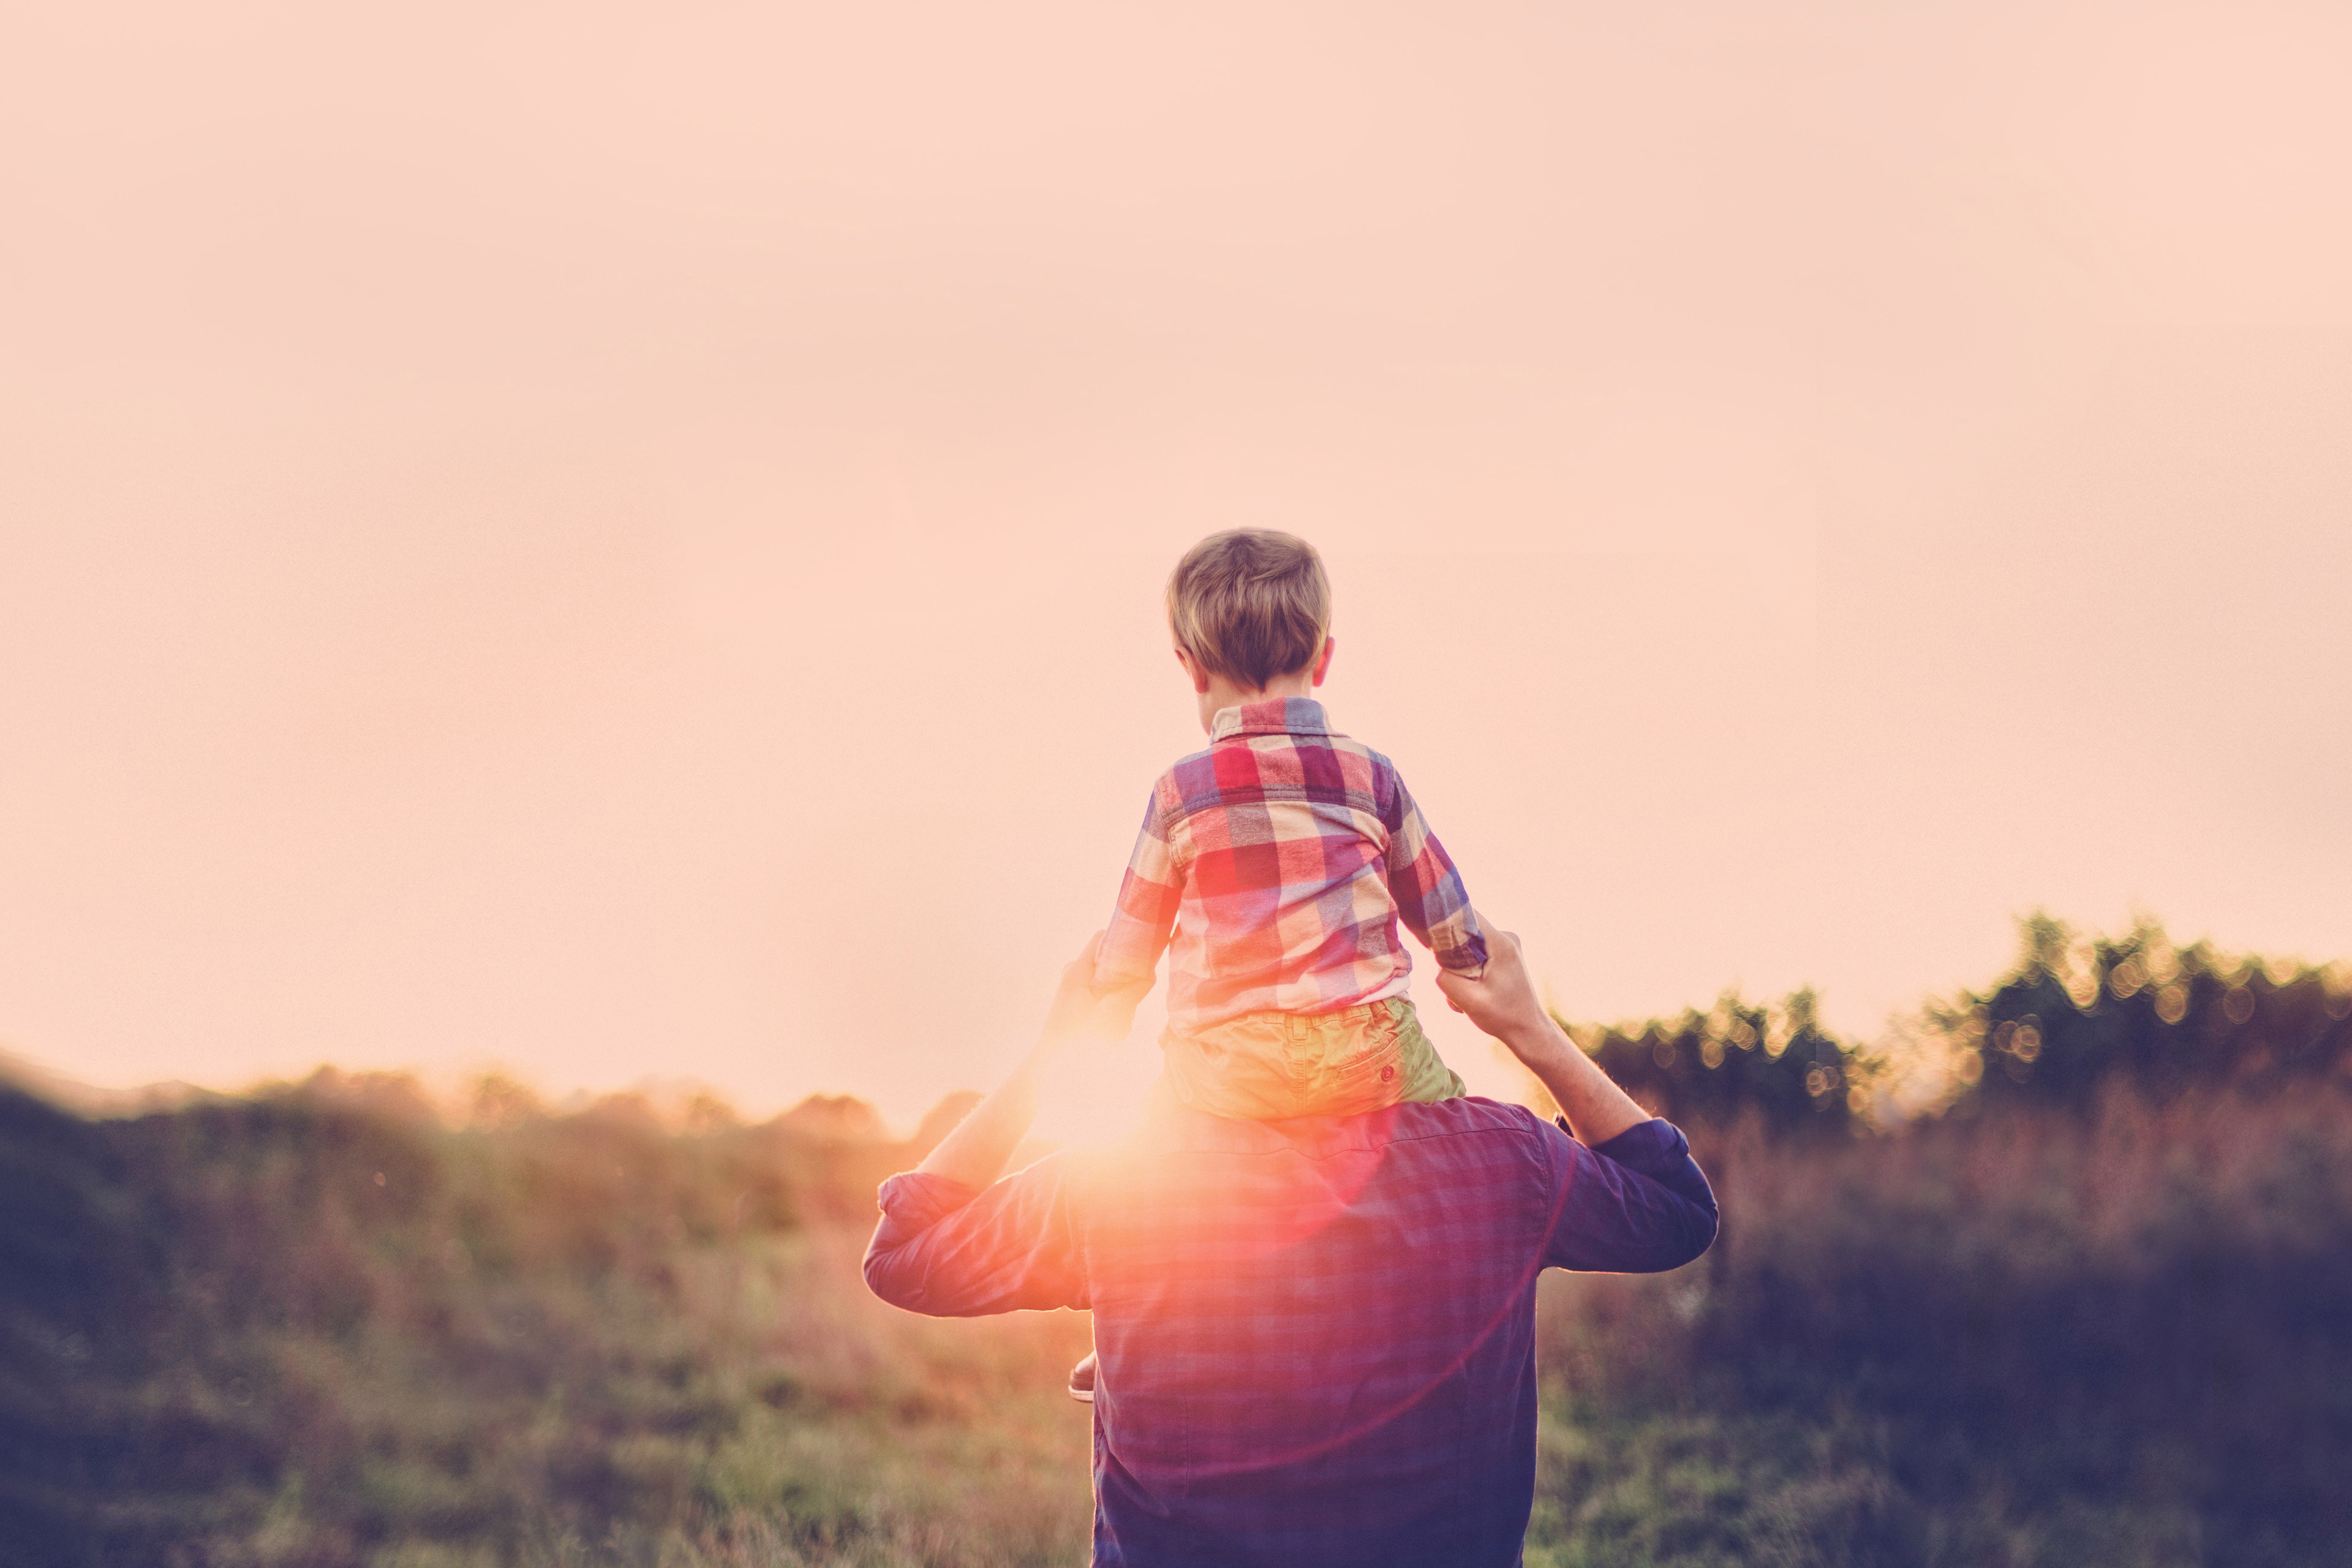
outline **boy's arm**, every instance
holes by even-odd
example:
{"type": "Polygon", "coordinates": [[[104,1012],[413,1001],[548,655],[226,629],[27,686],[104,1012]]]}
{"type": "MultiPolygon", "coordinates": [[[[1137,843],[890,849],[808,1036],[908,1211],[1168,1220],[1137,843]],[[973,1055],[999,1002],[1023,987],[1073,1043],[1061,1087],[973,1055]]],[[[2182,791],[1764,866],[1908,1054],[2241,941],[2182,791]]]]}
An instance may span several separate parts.
{"type": "Polygon", "coordinates": [[[1391,770],[1391,796],[1382,816],[1390,838],[1385,866],[1388,885],[1402,921],[1431,952],[1441,969],[1474,974],[1481,971],[1488,957],[1484,930],[1470,905],[1462,879],[1400,777],[1391,770]]]}
{"type": "Polygon", "coordinates": [[[1171,844],[1170,826],[1156,786],[1095,960],[1093,985],[1097,994],[1130,993],[1137,1002],[1150,990],[1161,954],[1170,941],[1181,899],[1183,877],[1171,844]]]}

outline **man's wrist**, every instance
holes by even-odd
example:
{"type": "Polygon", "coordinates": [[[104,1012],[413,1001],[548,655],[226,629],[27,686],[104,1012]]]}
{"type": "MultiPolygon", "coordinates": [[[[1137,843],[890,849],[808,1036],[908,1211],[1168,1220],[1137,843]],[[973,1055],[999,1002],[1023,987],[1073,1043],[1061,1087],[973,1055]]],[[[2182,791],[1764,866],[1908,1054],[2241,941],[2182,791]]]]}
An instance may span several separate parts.
{"type": "Polygon", "coordinates": [[[1505,1044],[1524,1064],[1533,1069],[1565,1061],[1569,1054],[1579,1049],[1557,1023],[1547,1016],[1515,1026],[1502,1037],[1505,1044]]]}

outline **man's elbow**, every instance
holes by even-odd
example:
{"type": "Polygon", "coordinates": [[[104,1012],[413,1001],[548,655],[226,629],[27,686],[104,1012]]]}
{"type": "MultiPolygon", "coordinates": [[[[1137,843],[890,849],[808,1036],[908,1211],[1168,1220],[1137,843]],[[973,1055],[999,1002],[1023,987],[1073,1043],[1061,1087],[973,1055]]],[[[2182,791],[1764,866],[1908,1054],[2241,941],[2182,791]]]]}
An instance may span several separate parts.
{"type": "Polygon", "coordinates": [[[911,1247],[884,1247],[878,1234],[866,1253],[861,1268],[868,1289],[885,1302],[906,1310],[922,1311],[919,1270],[912,1267],[911,1247]]]}
{"type": "Polygon", "coordinates": [[[1710,1249],[1719,1232],[1719,1215],[1717,1206],[1685,1201],[1682,1205],[1683,1215],[1673,1261],[1664,1266],[1669,1268],[1678,1268],[1696,1260],[1710,1249]]]}

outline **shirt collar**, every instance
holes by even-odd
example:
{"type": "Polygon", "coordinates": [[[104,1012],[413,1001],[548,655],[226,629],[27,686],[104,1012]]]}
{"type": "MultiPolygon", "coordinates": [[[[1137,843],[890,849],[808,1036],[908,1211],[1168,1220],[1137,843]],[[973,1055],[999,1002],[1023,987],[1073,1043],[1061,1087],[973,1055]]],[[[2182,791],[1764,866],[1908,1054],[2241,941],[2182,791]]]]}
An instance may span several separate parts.
{"type": "Polygon", "coordinates": [[[1266,700],[1220,710],[1213,718],[1210,739],[1213,744],[1234,737],[1275,734],[1330,734],[1322,705],[1313,699],[1295,697],[1266,700]]]}

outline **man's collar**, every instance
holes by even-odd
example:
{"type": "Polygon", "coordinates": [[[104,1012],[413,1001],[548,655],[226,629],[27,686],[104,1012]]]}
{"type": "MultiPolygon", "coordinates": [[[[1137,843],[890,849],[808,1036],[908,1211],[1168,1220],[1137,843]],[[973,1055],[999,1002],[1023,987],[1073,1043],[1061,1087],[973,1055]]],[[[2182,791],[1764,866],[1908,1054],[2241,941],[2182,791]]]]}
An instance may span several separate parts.
{"type": "Polygon", "coordinates": [[[1310,698],[1293,697],[1268,700],[1220,710],[1213,718],[1210,739],[1213,744],[1234,737],[1275,734],[1330,734],[1321,703],[1310,698]]]}

